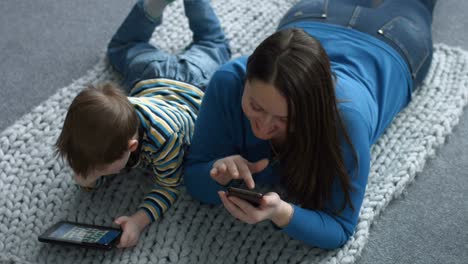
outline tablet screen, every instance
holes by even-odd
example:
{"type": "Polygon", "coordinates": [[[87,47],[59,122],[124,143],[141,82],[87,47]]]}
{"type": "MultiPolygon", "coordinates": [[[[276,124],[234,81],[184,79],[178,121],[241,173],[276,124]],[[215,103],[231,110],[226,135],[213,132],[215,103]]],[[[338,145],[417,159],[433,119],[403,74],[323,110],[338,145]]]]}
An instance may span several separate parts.
{"type": "Polygon", "coordinates": [[[119,236],[120,232],[116,230],[104,230],[90,227],[86,227],[80,226],[65,223],[60,225],[57,229],[50,234],[50,237],[55,239],[62,240],[77,242],[88,243],[95,243],[105,245],[107,245],[119,236]]]}

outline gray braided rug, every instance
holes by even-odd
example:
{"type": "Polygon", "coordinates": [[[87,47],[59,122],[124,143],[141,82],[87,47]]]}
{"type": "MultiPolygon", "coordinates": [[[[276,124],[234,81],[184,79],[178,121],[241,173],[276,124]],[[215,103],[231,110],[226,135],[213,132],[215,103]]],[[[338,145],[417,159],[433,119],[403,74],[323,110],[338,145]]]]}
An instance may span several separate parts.
{"type": "MultiPolygon", "coordinates": [[[[52,146],[59,133],[68,106],[73,98],[87,83],[118,78],[109,68],[104,58],[84,76],[63,89],[0,134],[0,263],[274,263],[353,263],[359,255],[367,241],[371,224],[392,199],[398,196],[423,168],[426,161],[444,141],[458,121],[468,100],[468,54],[460,49],[439,45],[435,48],[433,64],[423,87],[418,90],[408,108],[398,116],[372,150],[372,167],[366,194],[356,232],[346,245],[334,251],[325,251],[307,246],[286,236],[280,231],[275,231],[268,222],[250,226],[237,221],[225,212],[223,208],[201,205],[184,194],[160,223],[152,224],[143,234],[137,247],[127,250],[116,250],[105,252],[47,245],[37,242],[36,237],[50,225],[62,219],[105,225],[110,225],[114,217],[134,212],[149,186],[147,177],[141,172],[116,176],[101,192],[83,193],[73,183],[70,169],[54,158],[52,146]]],[[[249,53],[263,38],[272,33],[279,18],[295,2],[286,0],[255,1],[215,0],[213,4],[230,38],[235,56],[249,53]]],[[[191,39],[180,1],[167,8],[165,24],[155,32],[163,42],[154,40],[160,47],[173,51],[182,49],[191,39]]]]}

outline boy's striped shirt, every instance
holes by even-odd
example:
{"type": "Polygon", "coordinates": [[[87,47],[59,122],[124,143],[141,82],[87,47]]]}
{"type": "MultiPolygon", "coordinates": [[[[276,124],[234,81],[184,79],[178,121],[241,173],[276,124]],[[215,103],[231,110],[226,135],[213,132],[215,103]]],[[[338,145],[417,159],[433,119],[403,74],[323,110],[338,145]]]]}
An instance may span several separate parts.
{"type": "Polygon", "coordinates": [[[141,81],[130,91],[129,100],[134,106],[140,120],[140,124],[143,129],[143,135],[140,144],[142,144],[140,153],[139,164],[145,167],[151,168],[154,175],[154,186],[151,191],[145,198],[140,207],[146,212],[152,221],[157,220],[176,200],[179,194],[178,188],[182,180],[182,163],[185,150],[189,145],[193,133],[195,122],[204,93],[199,88],[186,83],[168,79],[159,78],[141,81]]]}

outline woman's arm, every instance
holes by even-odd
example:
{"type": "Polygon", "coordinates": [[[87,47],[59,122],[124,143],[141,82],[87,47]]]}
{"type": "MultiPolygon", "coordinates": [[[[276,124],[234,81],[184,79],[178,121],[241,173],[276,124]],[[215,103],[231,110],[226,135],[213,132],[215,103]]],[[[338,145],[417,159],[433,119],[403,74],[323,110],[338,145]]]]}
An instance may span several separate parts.
{"type": "Polygon", "coordinates": [[[242,134],[242,129],[241,125],[242,121],[241,96],[243,84],[242,75],[244,62],[241,59],[235,62],[224,66],[214,74],[206,91],[196,123],[194,135],[185,162],[184,181],[188,191],[194,198],[205,203],[215,204],[219,204],[220,200],[217,191],[226,189],[225,187],[219,184],[210,177],[210,171],[217,160],[240,152],[240,145],[242,134]]]}

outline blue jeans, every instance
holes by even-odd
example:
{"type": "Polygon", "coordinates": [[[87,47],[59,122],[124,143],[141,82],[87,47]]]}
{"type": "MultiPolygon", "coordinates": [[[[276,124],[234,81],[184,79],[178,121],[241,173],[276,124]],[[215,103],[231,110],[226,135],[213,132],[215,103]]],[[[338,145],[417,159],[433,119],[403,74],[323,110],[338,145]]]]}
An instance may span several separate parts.
{"type": "Polygon", "coordinates": [[[415,88],[420,84],[426,75],[432,60],[433,49],[431,32],[432,14],[436,0],[303,0],[290,9],[280,22],[279,28],[291,22],[302,21],[310,21],[335,24],[350,28],[369,34],[393,47],[404,59],[408,65],[413,78],[415,88]]]}
{"type": "Polygon", "coordinates": [[[229,59],[231,54],[229,46],[219,21],[208,0],[184,0],[185,13],[188,19],[190,28],[193,33],[193,42],[180,54],[171,54],[161,50],[148,43],[155,28],[161,24],[163,18],[155,19],[148,17],[145,13],[142,0],[140,0],[134,6],[109,43],[107,51],[107,55],[111,64],[123,77],[123,85],[129,91],[138,81],[154,78],[164,78],[176,80],[192,84],[204,90],[208,83],[211,76],[218,67],[229,59]]]}

